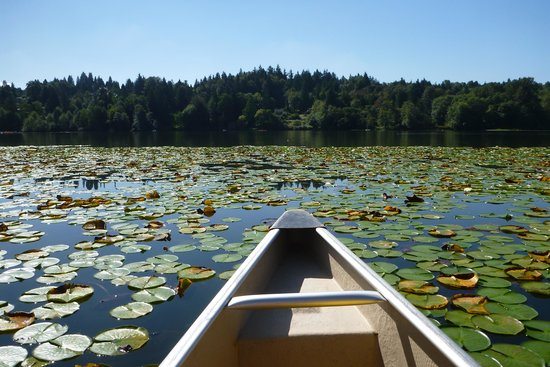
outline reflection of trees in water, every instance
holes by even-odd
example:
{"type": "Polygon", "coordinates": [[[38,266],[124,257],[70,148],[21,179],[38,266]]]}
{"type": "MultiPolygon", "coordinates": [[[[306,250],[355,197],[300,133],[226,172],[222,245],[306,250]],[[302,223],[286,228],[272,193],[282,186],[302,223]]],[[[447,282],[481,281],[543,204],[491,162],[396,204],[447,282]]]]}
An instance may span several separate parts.
{"type": "Polygon", "coordinates": [[[88,190],[98,190],[100,186],[103,188],[105,187],[105,184],[100,182],[98,179],[91,179],[93,180],[86,179],[82,179],[82,186],[86,188],[88,190]]]}
{"type": "Polygon", "coordinates": [[[278,190],[287,189],[291,189],[298,188],[306,190],[311,189],[316,189],[324,187],[325,183],[321,181],[311,180],[307,180],[303,181],[285,182],[280,182],[275,184],[275,188],[278,190]]]}

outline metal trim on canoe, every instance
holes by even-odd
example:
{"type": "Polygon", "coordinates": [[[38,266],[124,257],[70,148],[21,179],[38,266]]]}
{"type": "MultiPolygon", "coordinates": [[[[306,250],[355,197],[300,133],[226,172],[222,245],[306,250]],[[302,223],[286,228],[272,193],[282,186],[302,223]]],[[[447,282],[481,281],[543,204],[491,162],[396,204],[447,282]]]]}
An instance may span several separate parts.
{"type": "Polygon", "coordinates": [[[248,273],[261,259],[263,254],[268,250],[269,246],[277,237],[280,234],[279,229],[272,229],[267,234],[246,259],[203,311],[161,363],[158,367],[178,367],[190,354],[216,318],[224,309],[229,301],[245,280],[248,273]]]}
{"type": "Polygon", "coordinates": [[[324,228],[316,228],[317,233],[324,239],[359,273],[364,276],[381,295],[405,318],[411,321],[416,329],[429,340],[433,341],[437,340],[441,342],[434,342],[433,345],[453,362],[455,366],[465,367],[478,366],[478,363],[462,349],[450,338],[419,311],[390,285],[365,263],[361,260],[350,250],[346,247],[334,236],[329,231],[324,228]]]}

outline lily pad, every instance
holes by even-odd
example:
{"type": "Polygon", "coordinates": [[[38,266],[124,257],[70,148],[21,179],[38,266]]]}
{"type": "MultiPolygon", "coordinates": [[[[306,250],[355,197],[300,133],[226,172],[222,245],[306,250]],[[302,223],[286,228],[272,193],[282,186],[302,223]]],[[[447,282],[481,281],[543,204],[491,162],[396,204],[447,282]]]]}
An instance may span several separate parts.
{"type": "Polygon", "coordinates": [[[491,342],[488,336],[482,332],[478,330],[474,330],[469,328],[457,327],[445,327],[440,329],[443,331],[450,337],[460,346],[464,348],[470,352],[474,352],[484,350],[490,347],[491,342]]]}
{"type": "Polygon", "coordinates": [[[530,340],[521,344],[521,346],[529,350],[534,352],[544,359],[547,366],[550,365],[550,343],[545,342],[536,340],[530,340]]]}
{"type": "Polygon", "coordinates": [[[408,294],[404,297],[410,302],[417,307],[430,310],[435,309],[439,309],[443,308],[447,306],[448,302],[447,298],[441,295],[424,295],[412,294],[408,294]]]}
{"type": "Polygon", "coordinates": [[[0,274],[0,283],[11,283],[31,278],[34,276],[35,272],[33,268],[21,267],[23,268],[17,268],[9,269],[0,274]]]}
{"type": "Polygon", "coordinates": [[[65,284],[58,287],[51,289],[47,294],[47,300],[53,302],[63,303],[67,303],[75,301],[82,301],[90,297],[94,292],[94,290],[91,286],[78,284],[65,284]]]}
{"type": "Polygon", "coordinates": [[[146,289],[142,290],[133,294],[132,299],[137,302],[158,303],[166,301],[173,297],[177,293],[173,289],[166,287],[156,287],[158,288],[146,289]]]}
{"type": "Polygon", "coordinates": [[[486,307],[491,313],[498,314],[503,314],[511,316],[519,320],[530,320],[538,316],[538,312],[533,308],[529,306],[522,304],[503,304],[492,302],[488,302],[486,307]]]}
{"type": "Polygon", "coordinates": [[[511,344],[496,344],[489,350],[483,352],[485,354],[497,360],[502,366],[525,367],[544,367],[545,364],[544,359],[534,352],[523,347],[511,344]]]}
{"type": "Polygon", "coordinates": [[[527,299],[525,296],[519,293],[511,291],[512,290],[501,288],[481,288],[478,292],[479,295],[485,296],[491,300],[497,302],[507,304],[517,304],[525,302],[527,299]]]}
{"type": "Polygon", "coordinates": [[[9,332],[21,329],[32,324],[35,320],[35,314],[31,312],[7,312],[0,316],[0,332],[9,332]]]}
{"type": "Polygon", "coordinates": [[[471,328],[476,328],[472,321],[472,317],[475,315],[459,310],[450,310],[452,311],[448,311],[445,315],[445,319],[450,322],[458,326],[470,327],[471,328]]]}
{"type": "Polygon", "coordinates": [[[17,346],[0,346],[0,367],[15,367],[20,363],[24,361],[28,354],[27,349],[17,346]]]}
{"type": "Polygon", "coordinates": [[[178,272],[178,277],[182,278],[186,278],[192,280],[205,280],[212,277],[217,273],[212,269],[204,267],[194,266],[185,269],[178,272]]]}
{"type": "Polygon", "coordinates": [[[438,292],[439,288],[429,283],[424,281],[412,280],[401,280],[398,284],[398,289],[403,292],[418,294],[435,294],[438,292]]]}
{"type": "Polygon", "coordinates": [[[182,244],[184,245],[180,245],[172,246],[168,249],[172,252],[187,252],[195,250],[197,248],[195,245],[187,244],[182,244]]]}
{"type": "Polygon", "coordinates": [[[51,302],[36,308],[31,311],[35,314],[37,319],[43,319],[41,320],[59,318],[71,315],[80,309],[80,306],[78,302],[62,303],[55,303],[51,302]]]}
{"type": "Polygon", "coordinates": [[[78,334],[67,334],[50,341],[37,346],[32,353],[35,358],[47,361],[58,361],[73,358],[84,353],[84,352],[92,343],[92,339],[87,336],[78,334]]]}
{"type": "Polygon", "coordinates": [[[141,290],[146,289],[155,288],[164,285],[166,282],[166,278],[162,277],[150,276],[143,277],[139,277],[131,280],[128,284],[128,288],[139,289],[141,290]]]}
{"type": "Polygon", "coordinates": [[[472,294],[454,294],[451,299],[451,303],[455,306],[462,309],[467,312],[471,314],[478,314],[485,315],[491,313],[486,309],[487,299],[485,296],[474,295],[472,294]]]}
{"type": "Polygon", "coordinates": [[[430,280],[434,278],[434,275],[429,271],[423,269],[417,268],[404,268],[397,270],[396,275],[397,275],[404,279],[411,280],[422,280],[426,281],[430,280]]]}
{"type": "Polygon", "coordinates": [[[43,322],[30,325],[16,332],[13,337],[14,341],[21,344],[27,344],[42,343],[56,338],[66,333],[69,327],[60,324],[48,322],[43,322]]]}
{"type": "Polygon", "coordinates": [[[22,302],[29,303],[34,303],[43,302],[47,301],[47,293],[51,290],[55,288],[56,287],[50,286],[45,286],[47,287],[43,287],[35,288],[31,289],[22,294],[20,298],[18,299],[22,302]]]}
{"type": "Polygon", "coordinates": [[[125,305],[119,306],[115,308],[110,311],[110,315],[118,319],[132,319],[140,317],[145,315],[149,313],[153,310],[153,306],[148,303],[142,302],[132,302],[125,305]]]}
{"type": "Polygon", "coordinates": [[[515,335],[519,333],[524,330],[523,324],[518,320],[510,316],[498,314],[493,314],[489,315],[476,315],[472,317],[472,321],[478,328],[497,334],[511,335],[515,335]]]}
{"type": "Polygon", "coordinates": [[[134,350],[141,348],[149,339],[149,333],[145,328],[133,326],[123,326],[103,331],[94,337],[94,342],[90,348],[93,353],[100,355],[114,356],[123,355],[134,350]]]}
{"type": "Polygon", "coordinates": [[[213,256],[212,259],[215,262],[224,263],[235,262],[239,261],[243,258],[241,255],[237,254],[220,254],[213,256]]]}
{"type": "Polygon", "coordinates": [[[550,296],[550,283],[546,282],[527,281],[529,282],[524,282],[520,283],[520,285],[525,291],[546,296],[550,296]]]}
{"type": "Polygon", "coordinates": [[[539,271],[535,270],[530,270],[522,268],[509,268],[504,272],[510,276],[518,280],[539,280],[541,279],[543,275],[539,271]]]}
{"type": "Polygon", "coordinates": [[[479,278],[475,272],[470,273],[464,273],[451,275],[445,276],[447,275],[441,275],[436,278],[440,283],[445,285],[449,287],[461,289],[471,289],[476,287],[479,278]]]}
{"type": "Polygon", "coordinates": [[[550,342],[550,321],[536,320],[531,320],[524,323],[527,328],[527,335],[535,339],[543,341],[550,342]]]}

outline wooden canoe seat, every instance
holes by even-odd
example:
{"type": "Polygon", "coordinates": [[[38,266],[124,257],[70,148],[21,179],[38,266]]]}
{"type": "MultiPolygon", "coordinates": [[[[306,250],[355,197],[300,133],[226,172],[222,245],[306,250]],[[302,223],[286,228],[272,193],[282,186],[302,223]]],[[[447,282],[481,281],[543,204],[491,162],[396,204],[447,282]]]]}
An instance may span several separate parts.
{"type": "MultiPolygon", "coordinates": [[[[319,367],[330,366],[374,366],[383,365],[378,343],[377,333],[355,306],[342,306],[338,307],[315,307],[260,310],[252,311],[251,315],[238,337],[238,360],[241,367],[263,366],[267,367],[282,366],[315,366],[319,367]]],[[[311,291],[341,292],[342,290],[335,279],[328,278],[305,278],[301,286],[300,293],[311,291]]]]}

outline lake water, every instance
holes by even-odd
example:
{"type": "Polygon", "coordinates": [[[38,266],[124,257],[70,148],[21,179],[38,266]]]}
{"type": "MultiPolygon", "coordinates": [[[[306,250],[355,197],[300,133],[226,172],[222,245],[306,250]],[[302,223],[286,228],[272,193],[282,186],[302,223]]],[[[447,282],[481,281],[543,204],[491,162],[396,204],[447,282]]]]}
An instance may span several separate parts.
{"type": "Polygon", "coordinates": [[[258,146],[269,145],[281,145],[314,147],[333,146],[437,146],[460,147],[480,147],[501,146],[505,147],[548,146],[550,141],[550,131],[493,131],[489,132],[421,131],[410,132],[402,131],[272,131],[240,131],[195,133],[176,131],[178,132],[146,133],[114,133],[110,134],[92,133],[38,133],[0,134],[0,146],[31,145],[84,145],[110,147],[169,146],[227,146],[250,145],[258,146]]]}
{"type": "MultiPolygon", "coordinates": [[[[109,263],[107,267],[129,272],[132,277],[152,276],[165,278],[167,288],[177,286],[178,274],[162,272],[158,262],[168,262],[172,267],[184,264],[209,267],[218,273],[211,279],[194,282],[183,295],[154,305],[151,314],[128,320],[112,318],[109,311],[133,301],[134,289],[96,278],[106,265],[102,260],[77,269],[73,282],[94,287],[93,297],[83,301],[74,315],[46,321],[68,326],[68,333],[93,337],[105,329],[132,324],[148,329],[150,340],[141,348],[120,356],[98,356],[89,350],[75,359],[57,362],[52,366],[67,367],[91,362],[127,367],[159,363],[225,282],[218,275],[231,270],[243,260],[216,262],[214,255],[247,255],[264,233],[265,227],[287,209],[300,207],[316,213],[320,220],[368,263],[414,269],[430,268],[427,277],[449,301],[456,293],[476,293],[503,278],[510,283],[503,289],[514,302],[522,303],[539,314],[527,318],[550,320],[548,297],[522,289],[523,282],[511,278],[503,271],[520,263],[538,269],[541,284],[547,284],[550,274],[547,264],[530,260],[528,253],[549,251],[548,185],[550,148],[482,148],[403,146],[387,146],[406,141],[411,145],[436,145],[445,140],[446,133],[398,133],[358,132],[359,137],[302,132],[260,133],[229,133],[224,141],[219,134],[180,135],[168,136],[139,134],[111,139],[83,134],[26,134],[1,136],[16,146],[16,138],[31,146],[0,147],[0,155],[6,163],[0,167],[0,223],[8,223],[11,238],[0,242],[0,300],[13,305],[15,311],[30,311],[46,302],[28,303],[18,300],[25,291],[47,285],[38,280],[48,272],[38,266],[31,278],[5,283],[6,272],[27,264],[5,265],[24,251],[59,244],[69,245],[65,250],[48,254],[63,264],[71,264],[83,240],[96,247],[97,258],[113,255],[124,257],[122,261],[109,263]],[[483,278],[474,290],[447,288],[434,278],[446,271],[453,274],[472,270],[483,278]],[[94,240],[100,233],[85,231],[81,224],[98,217],[106,222],[108,235],[124,235],[124,241],[101,247],[94,240]],[[107,200],[98,206],[78,205],[65,208],[58,195],[85,199],[94,197],[107,200]],[[518,225],[532,233],[527,239],[502,230],[505,225],[518,225]],[[385,222],[374,222],[368,213],[384,211],[387,204],[403,212],[388,210],[385,222]],[[464,247],[464,254],[441,251],[442,245],[451,241],[464,247]],[[430,236],[430,228],[455,231],[453,239],[430,236]],[[421,204],[406,204],[404,198],[414,193],[425,199],[421,204]],[[216,211],[211,218],[200,213],[209,199],[216,211]],[[152,218],[164,224],[160,231],[146,228],[152,218]],[[337,145],[341,145],[366,144],[386,146],[356,147],[322,147],[327,144],[337,145]],[[159,235],[168,230],[172,237],[163,241],[142,235],[159,235]],[[276,143],[287,138],[288,144],[310,146],[262,146],[276,143]],[[142,261],[150,264],[138,271],[132,265],[142,261]],[[40,231],[32,242],[19,241],[40,231]],[[154,189],[160,197],[145,199],[154,189]],[[157,147],[162,144],[192,147],[157,147]],[[173,246],[190,245],[185,251],[173,246]],[[383,192],[393,196],[384,201],[383,192]],[[361,212],[363,219],[349,213],[361,212]],[[93,147],[70,146],[83,143],[93,147]],[[159,256],[172,255],[170,261],[159,256]]],[[[485,138],[469,135],[477,145],[509,145],[544,141],[532,134],[489,133],[485,138]]],[[[524,330],[513,336],[484,331],[493,343],[521,344],[532,339],[524,330]]],[[[426,312],[442,326],[452,326],[443,313],[458,310],[450,303],[437,312],[426,312]]],[[[1,333],[0,346],[19,345],[12,340],[13,333],[1,333]]],[[[400,270],[394,270],[383,277],[397,286],[400,270]]],[[[454,144],[466,144],[468,134],[451,134],[454,144]]],[[[36,345],[23,345],[31,354],[36,345]]]]}

